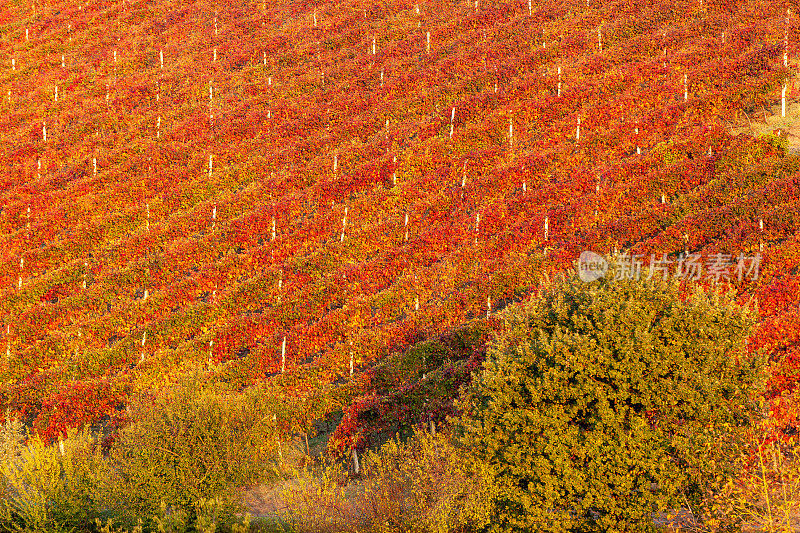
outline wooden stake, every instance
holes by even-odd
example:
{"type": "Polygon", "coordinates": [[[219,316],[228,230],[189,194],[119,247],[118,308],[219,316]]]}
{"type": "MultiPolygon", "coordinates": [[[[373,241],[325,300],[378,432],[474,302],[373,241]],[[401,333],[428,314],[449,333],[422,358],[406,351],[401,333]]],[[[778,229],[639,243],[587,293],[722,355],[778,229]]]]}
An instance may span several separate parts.
{"type": "Polygon", "coordinates": [[[684,75],[684,102],[688,101],[688,76],[685,72],[684,75]]]}
{"type": "Polygon", "coordinates": [[[562,74],[562,70],[561,66],[558,66],[558,74],[557,93],[557,97],[561,98],[562,80],[561,76],[562,74]]]}

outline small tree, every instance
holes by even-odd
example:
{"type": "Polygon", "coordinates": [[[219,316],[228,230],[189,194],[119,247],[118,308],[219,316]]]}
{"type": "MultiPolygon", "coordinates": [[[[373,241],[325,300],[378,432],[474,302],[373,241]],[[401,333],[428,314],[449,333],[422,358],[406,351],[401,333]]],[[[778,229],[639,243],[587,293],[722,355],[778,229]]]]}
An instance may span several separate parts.
{"type": "Polygon", "coordinates": [[[735,304],[732,294],[706,293],[699,289],[684,297],[675,284],[659,281],[638,282],[605,278],[588,284],[577,281],[563,282],[505,313],[505,328],[490,347],[483,371],[462,394],[461,441],[479,459],[495,469],[499,495],[494,501],[491,529],[499,531],[622,531],[651,528],[653,512],[690,505],[695,516],[710,518],[706,496],[733,476],[733,450],[744,429],[759,415],[758,393],[763,382],[763,360],[746,352],[745,346],[755,315],[735,304]]]}

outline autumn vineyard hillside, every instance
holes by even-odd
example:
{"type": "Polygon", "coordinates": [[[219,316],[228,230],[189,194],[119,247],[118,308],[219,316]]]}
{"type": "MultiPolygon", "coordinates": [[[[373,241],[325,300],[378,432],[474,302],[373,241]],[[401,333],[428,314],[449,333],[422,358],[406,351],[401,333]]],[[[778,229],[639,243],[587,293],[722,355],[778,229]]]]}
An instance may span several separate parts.
{"type": "Polygon", "coordinates": [[[743,302],[756,301],[762,318],[749,346],[770,354],[768,398],[777,435],[791,436],[798,430],[800,359],[800,159],[787,149],[785,130],[768,135],[732,135],[733,129],[798,101],[793,81],[800,51],[800,5],[762,0],[395,1],[129,0],[7,0],[0,9],[0,407],[19,416],[49,442],[84,424],[104,424],[107,436],[123,421],[130,396],[165,387],[193,368],[238,390],[267,380],[279,398],[271,412],[278,434],[301,434],[335,410],[345,415],[328,446],[339,453],[367,445],[371,434],[400,425],[445,421],[458,387],[480,365],[484,340],[500,325],[494,313],[572,267],[582,250],[678,260],[681,253],[760,258],[759,270],[741,278],[727,271],[743,302]],[[413,347],[426,353],[413,373],[393,372],[389,364],[413,347]]]}

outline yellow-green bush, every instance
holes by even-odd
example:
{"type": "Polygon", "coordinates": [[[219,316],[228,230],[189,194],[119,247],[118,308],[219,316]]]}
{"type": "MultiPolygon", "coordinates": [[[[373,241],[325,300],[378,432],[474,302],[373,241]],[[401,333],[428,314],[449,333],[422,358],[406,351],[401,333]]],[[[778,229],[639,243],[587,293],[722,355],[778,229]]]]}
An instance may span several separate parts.
{"type": "Polygon", "coordinates": [[[698,290],[682,298],[674,284],[608,278],[587,284],[575,280],[555,284],[539,296],[505,314],[506,329],[489,348],[483,370],[463,397],[462,444],[497,471],[500,493],[493,505],[491,531],[623,531],[651,529],[653,512],[689,506],[694,515],[710,519],[718,515],[710,495],[735,476],[734,452],[761,411],[759,392],[763,384],[763,360],[744,349],[755,316],[735,304],[732,294],[708,294],[698,290]]]}
{"type": "Polygon", "coordinates": [[[220,498],[221,506],[218,512],[221,522],[231,523],[235,512],[244,510],[234,488],[265,481],[274,471],[272,443],[274,436],[255,396],[218,394],[187,381],[170,394],[157,397],[148,404],[141,402],[133,411],[134,422],[122,431],[112,455],[119,468],[116,491],[119,495],[119,516],[127,516],[126,524],[131,525],[136,518],[153,516],[159,510],[162,500],[166,502],[170,512],[185,512],[190,523],[197,520],[196,502],[220,498]]]}
{"type": "Polygon", "coordinates": [[[26,445],[21,447],[18,454],[10,453],[0,468],[5,489],[3,498],[0,502],[0,529],[8,531],[51,532],[84,530],[97,518],[106,517],[106,483],[110,475],[110,467],[101,454],[99,446],[95,445],[87,431],[78,432],[72,431],[67,439],[60,444],[48,446],[37,436],[29,438],[26,445]]]}
{"type": "Polygon", "coordinates": [[[486,464],[471,460],[449,434],[418,433],[406,442],[391,439],[377,451],[369,452],[363,457],[363,468],[357,480],[349,481],[344,465],[339,463],[296,471],[291,482],[286,484],[281,492],[288,510],[287,517],[299,530],[307,533],[338,532],[395,532],[442,533],[474,530],[488,524],[495,487],[492,473],[486,464]]]}

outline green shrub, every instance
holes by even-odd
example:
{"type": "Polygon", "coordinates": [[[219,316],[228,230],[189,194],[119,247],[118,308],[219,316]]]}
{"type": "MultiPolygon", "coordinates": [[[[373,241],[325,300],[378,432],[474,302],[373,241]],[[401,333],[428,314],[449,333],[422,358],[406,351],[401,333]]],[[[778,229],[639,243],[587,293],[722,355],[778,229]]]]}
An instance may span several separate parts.
{"type": "Polygon", "coordinates": [[[59,444],[48,446],[37,436],[30,438],[17,457],[5,460],[0,467],[5,487],[4,497],[0,502],[0,529],[7,531],[52,532],[79,530],[86,530],[95,519],[105,517],[105,485],[110,476],[110,470],[98,446],[93,443],[87,431],[77,432],[73,430],[63,442],[63,454],[59,444]]]}
{"type": "Polygon", "coordinates": [[[271,460],[275,455],[265,443],[272,434],[264,424],[264,416],[253,397],[218,394],[188,383],[179,387],[171,394],[157,397],[149,404],[139,403],[132,412],[133,423],[123,430],[113,452],[114,461],[119,468],[118,484],[115,489],[119,495],[119,515],[128,517],[127,524],[132,524],[135,517],[153,517],[159,510],[163,499],[168,506],[168,513],[186,513],[188,524],[197,520],[196,502],[221,499],[221,506],[218,512],[221,523],[231,523],[235,512],[242,510],[241,501],[234,488],[264,481],[270,474],[271,460]]]}
{"type": "Polygon", "coordinates": [[[734,452],[746,427],[759,415],[758,393],[763,382],[763,360],[746,352],[745,343],[754,321],[754,314],[734,304],[732,295],[707,294],[698,289],[684,299],[676,286],[663,281],[641,282],[606,278],[586,285],[578,281],[560,282],[522,306],[512,307],[505,315],[505,331],[497,337],[488,352],[483,371],[462,396],[461,442],[496,471],[499,496],[494,500],[491,531],[626,531],[652,528],[652,512],[690,505],[695,516],[711,521],[714,510],[711,497],[734,475],[734,452]]]}

